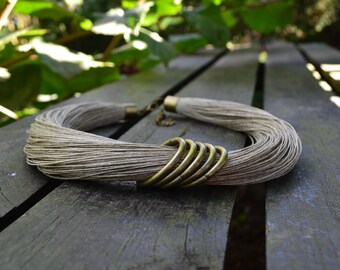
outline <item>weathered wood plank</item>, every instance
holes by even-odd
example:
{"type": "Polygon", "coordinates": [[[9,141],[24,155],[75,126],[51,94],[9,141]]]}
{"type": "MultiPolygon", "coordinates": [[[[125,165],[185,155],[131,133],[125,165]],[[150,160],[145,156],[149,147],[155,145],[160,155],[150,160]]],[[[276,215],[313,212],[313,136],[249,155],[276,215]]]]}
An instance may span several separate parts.
{"type": "Polygon", "coordinates": [[[339,95],[340,93],[340,51],[326,44],[320,43],[307,43],[305,44],[300,44],[299,47],[306,55],[312,64],[316,66],[318,71],[322,73],[332,87],[336,90],[339,95]]]}
{"type": "Polygon", "coordinates": [[[302,141],[303,147],[302,156],[295,169],[288,175],[267,184],[266,216],[267,220],[267,269],[338,269],[340,262],[340,230],[339,226],[340,208],[339,164],[340,150],[339,144],[340,138],[340,111],[330,100],[331,93],[323,91],[307,69],[306,64],[300,53],[292,45],[286,44],[270,45],[265,88],[265,109],[279,117],[285,119],[295,127],[302,141]]]}
{"type": "MultiPolygon", "coordinates": [[[[173,61],[168,69],[163,66],[159,66],[154,69],[121,81],[98,88],[85,94],[78,98],[74,98],[61,104],[89,101],[94,100],[98,101],[125,102],[131,102],[136,104],[141,108],[145,107],[152,101],[177,85],[201,67],[209,62],[216,54],[201,54],[194,56],[183,56],[173,61]]],[[[0,218],[16,207],[21,204],[47,183],[48,179],[36,170],[32,170],[25,162],[25,156],[22,150],[26,142],[27,136],[26,131],[33,120],[33,117],[28,117],[0,129],[0,218]]],[[[101,133],[107,135],[112,134],[115,128],[112,128],[101,133]]]]}
{"type": "MultiPolygon", "coordinates": [[[[228,226],[234,199],[234,190],[226,187],[205,187],[192,190],[157,191],[153,190],[134,190],[134,184],[128,190],[119,190],[118,184],[98,183],[65,182],[32,208],[26,214],[4,230],[0,236],[0,263],[3,269],[27,268],[42,269],[48,268],[57,269],[96,269],[100,268],[119,269],[222,269],[224,261],[227,240],[228,226]]],[[[225,99],[246,103],[251,103],[256,73],[257,52],[252,51],[239,51],[222,58],[218,63],[181,91],[179,95],[225,99]]],[[[245,144],[243,135],[176,116],[176,124],[171,127],[160,127],[153,124],[154,120],[159,112],[155,111],[132,128],[120,139],[136,142],[160,143],[169,138],[180,135],[189,138],[224,145],[229,149],[240,148],[245,144]]]]}

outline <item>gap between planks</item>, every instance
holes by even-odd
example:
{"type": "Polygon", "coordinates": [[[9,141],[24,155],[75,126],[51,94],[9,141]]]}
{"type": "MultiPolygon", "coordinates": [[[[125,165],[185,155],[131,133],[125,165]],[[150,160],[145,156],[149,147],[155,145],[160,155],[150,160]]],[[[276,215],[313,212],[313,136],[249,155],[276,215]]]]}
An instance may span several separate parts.
{"type": "MultiPolygon", "coordinates": [[[[228,240],[224,268],[228,270],[247,269],[262,270],[266,269],[265,232],[265,183],[251,185],[238,187],[232,213],[231,221],[228,234],[228,240]]],[[[264,99],[264,93],[265,89],[264,85],[265,75],[265,63],[259,63],[258,64],[254,89],[254,94],[252,100],[251,105],[258,108],[263,109],[264,99]]],[[[250,145],[250,141],[247,137],[244,147],[250,145]]]]}

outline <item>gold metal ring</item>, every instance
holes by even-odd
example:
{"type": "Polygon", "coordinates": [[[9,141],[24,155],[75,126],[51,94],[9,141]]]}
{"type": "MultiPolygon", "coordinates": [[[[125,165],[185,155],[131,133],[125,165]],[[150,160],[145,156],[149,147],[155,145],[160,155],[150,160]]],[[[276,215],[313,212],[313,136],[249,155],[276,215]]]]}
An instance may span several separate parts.
{"type": "MultiPolygon", "coordinates": [[[[179,185],[191,175],[195,172],[198,167],[205,157],[206,151],[206,145],[200,142],[195,142],[195,144],[199,147],[199,150],[198,154],[195,159],[185,171],[180,175],[176,178],[170,182],[162,186],[162,188],[168,188],[173,187],[179,185]]],[[[189,140],[186,139],[187,143],[189,140]]]]}
{"type": "Polygon", "coordinates": [[[190,147],[186,157],[183,160],[179,165],[178,167],[177,167],[169,174],[163,179],[152,185],[156,187],[167,185],[165,184],[167,184],[172,180],[177,178],[189,165],[193,160],[195,157],[197,153],[197,145],[191,140],[187,139],[185,140],[187,144],[190,147]]]}
{"type": "Polygon", "coordinates": [[[136,105],[132,104],[130,104],[125,106],[125,118],[128,119],[133,118],[137,116],[138,112],[136,105]]]}
{"type": "Polygon", "coordinates": [[[223,147],[219,146],[214,147],[214,146],[208,143],[194,142],[188,139],[183,139],[179,137],[178,137],[165,141],[163,145],[173,146],[178,145],[178,149],[174,156],[170,160],[162,169],[150,178],[145,181],[137,183],[141,186],[148,186],[164,188],[168,188],[177,186],[186,188],[196,186],[204,183],[220,169],[226,161],[228,153],[223,147]],[[215,162],[217,154],[219,152],[219,160],[215,162]],[[209,156],[207,157],[207,150],[209,151],[209,156]]]}
{"type": "Polygon", "coordinates": [[[195,181],[191,183],[184,186],[183,186],[184,188],[196,186],[204,183],[211,177],[223,166],[227,159],[228,154],[225,148],[219,146],[214,147],[219,151],[220,155],[220,157],[218,161],[206,174],[195,181]]]}
{"type": "Polygon", "coordinates": [[[178,149],[174,156],[172,158],[163,168],[150,178],[142,182],[137,183],[141,186],[145,186],[152,185],[157,182],[165,175],[169,174],[170,172],[182,157],[186,149],[186,142],[183,138],[177,137],[175,137],[163,143],[162,145],[174,145],[178,144],[178,149]]]}
{"type": "Polygon", "coordinates": [[[180,185],[181,186],[185,187],[190,184],[194,182],[207,172],[210,168],[211,166],[214,162],[217,154],[216,150],[214,146],[208,143],[205,143],[205,145],[209,151],[209,155],[207,159],[203,165],[191,176],[182,182],[180,185]]]}

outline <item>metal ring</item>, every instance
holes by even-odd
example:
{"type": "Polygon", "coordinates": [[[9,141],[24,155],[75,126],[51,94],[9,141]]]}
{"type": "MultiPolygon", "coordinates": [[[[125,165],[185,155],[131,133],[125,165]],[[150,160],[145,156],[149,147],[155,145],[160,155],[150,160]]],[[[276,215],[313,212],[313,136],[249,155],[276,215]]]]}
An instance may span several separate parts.
{"type": "MultiPolygon", "coordinates": [[[[184,180],[185,180],[193,174],[196,170],[205,157],[206,149],[206,145],[200,142],[195,142],[195,144],[199,147],[199,151],[198,154],[195,159],[185,171],[180,175],[172,181],[161,187],[164,188],[168,188],[173,187],[177,185],[181,185],[184,180]]],[[[187,142],[190,140],[186,140],[187,142]]]]}
{"type": "Polygon", "coordinates": [[[192,140],[186,139],[186,142],[190,147],[186,157],[183,160],[179,165],[178,167],[177,167],[169,174],[163,179],[158,182],[153,184],[153,186],[157,187],[166,185],[170,182],[171,184],[171,180],[176,179],[189,165],[195,157],[197,153],[197,146],[192,140]]]}
{"type": "Polygon", "coordinates": [[[138,182],[138,185],[143,186],[152,185],[157,182],[165,175],[169,174],[169,173],[182,157],[186,149],[186,142],[183,138],[177,137],[175,137],[163,143],[162,145],[173,145],[178,144],[178,149],[176,153],[171,159],[163,168],[150,178],[142,182],[138,182]]]}
{"type": "Polygon", "coordinates": [[[182,187],[186,188],[191,187],[202,184],[208,180],[211,177],[223,166],[226,161],[228,154],[228,153],[224,147],[219,146],[214,147],[220,152],[220,157],[218,161],[205,175],[193,182],[182,187]]]}
{"type": "Polygon", "coordinates": [[[182,182],[182,183],[179,185],[184,187],[192,183],[192,182],[196,182],[196,180],[206,173],[214,162],[217,154],[216,150],[214,146],[208,143],[205,143],[205,145],[209,151],[209,155],[207,159],[203,165],[191,176],[182,182]]]}
{"type": "Polygon", "coordinates": [[[196,186],[204,183],[220,169],[226,161],[228,153],[223,147],[219,146],[214,147],[214,146],[208,143],[194,142],[192,140],[176,137],[166,141],[161,145],[167,145],[171,146],[178,145],[178,149],[174,156],[170,160],[162,169],[150,178],[145,181],[137,183],[141,186],[149,186],[167,188],[178,186],[186,188],[196,186]],[[220,155],[219,160],[215,163],[216,156],[219,151],[220,155]],[[209,154],[206,159],[207,149],[209,150],[209,154]],[[204,159],[205,161],[202,166],[201,164],[204,159]],[[198,155],[197,152],[199,147],[198,155]],[[187,149],[189,145],[189,149],[187,149]]]}

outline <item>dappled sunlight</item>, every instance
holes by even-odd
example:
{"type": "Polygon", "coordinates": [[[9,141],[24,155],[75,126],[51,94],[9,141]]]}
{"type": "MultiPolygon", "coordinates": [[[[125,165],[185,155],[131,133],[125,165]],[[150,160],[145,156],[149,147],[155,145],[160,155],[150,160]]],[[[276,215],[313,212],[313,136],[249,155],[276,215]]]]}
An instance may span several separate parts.
{"type": "Polygon", "coordinates": [[[328,72],[330,77],[334,80],[340,80],[340,64],[321,64],[320,66],[323,71],[328,72]]]}
{"type": "MultiPolygon", "coordinates": [[[[316,70],[315,66],[311,63],[307,63],[306,66],[306,67],[312,74],[314,78],[318,81],[319,85],[324,91],[328,92],[332,92],[332,87],[327,81],[323,80],[322,79],[321,74],[316,70]]],[[[320,66],[323,71],[328,70],[335,70],[340,67],[340,65],[335,65],[323,64],[320,66]]],[[[338,80],[340,79],[340,72],[336,72],[337,74],[334,75],[334,76],[339,79],[335,79],[338,80]]],[[[331,74],[331,73],[336,73],[331,71],[330,76],[334,79],[331,74]]]]}
{"type": "Polygon", "coordinates": [[[142,50],[148,49],[146,48],[148,47],[146,43],[140,40],[135,40],[133,41],[132,42],[132,46],[137,49],[141,51],[142,50]]]}
{"type": "Polygon", "coordinates": [[[42,103],[49,102],[56,100],[57,100],[59,96],[57,95],[59,94],[39,94],[37,97],[37,101],[42,103]]]}
{"type": "Polygon", "coordinates": [[[17,120],[19,118],[17,114],[14,112],[5,107],[0,105],[0,113],[1,113],[13,119],[17,120]]]}
{"type": "Polygon", "coordinates": [[[328,72],[336,71],[340,71],[340,64],[321,64],[320,66],[323,71],[328,72]]]}
{"type": "Polygon", "coordinates": [[[132,31],[130,27],[126,25],[125,16],[124,18],[125,13],[123,9],[119,8],[115,8],[110,10],[106,13],[107,14],[101,16],[101,18],[95,22],[91,30],[98,34],[109,35],[117,35],[124,34],[129,35],[132,31]]]}
{"type": "Polygon", "coordinates": [[[39,38],[31,39],[31,42],[21,46],[17,49],[22,52],[27,52],[33,49],[39,54],[43,62],[46,64],[55,72],[62,74],[62,77],[69,78],[80,73],[85,70],[88,70],[92,68],[109,67],[114,67],[114,64],[110,62],[95,61],[93,56],[89,55],[79,52],[71,52],[68,48],[55,44],[46,42],[39,38]]]}
{"type": "Polygon", "coordinates": [[[0,67],[0,81],[6,79],[10,78],[11,75],[10,74],[6,68],[4,68],[0,67]]]}
{"type": "Polygon", "coordinates": [[[331,102],[335,104],[339,109],[340,107],[340,97],[338,96],[331,96],[330,99],[331,102]]]}
{"type": "Polygon", "coordinates": [[[316,80],[320,80],[321,78],[321,76],[319,72],[315,70],[315,71],[312,72],[313,76],[316,80]]]}
{"type": "Polygon", "coordinates": [[[155,32],[151,32],[150,35],[150,37],[154,39],[155,41],[159,42],[163,42],[164,39],[157,33],[155,32]]]}
{"type": "Polygon", "coordinates": [[[330,77],[334,80],[338,80],[336,81],[340,80],[340,71],[335,71],[337,72],[331,72],[329,73],[330,77]]]}
{"type": "Polygon", "coordinates": [[[312,72],[316,70],[315,69],[314,65],[310,64],[312,63],[307,63],[306,66],[307,69],[312,72]]]}
{"type": "Polygon", "coordinates": [[[319,80],[319,85],[323,90],[327,92],[331,92],[332,91],[332,87],[325,81],[321,80],[320,82],[319,80]]]}
{"type": "Polygon", "coordinates": [[[312,74],[316,80],[320,80],[321,78],[321,76],[319,72],[317,71],[313,71],[312,74]]]}

